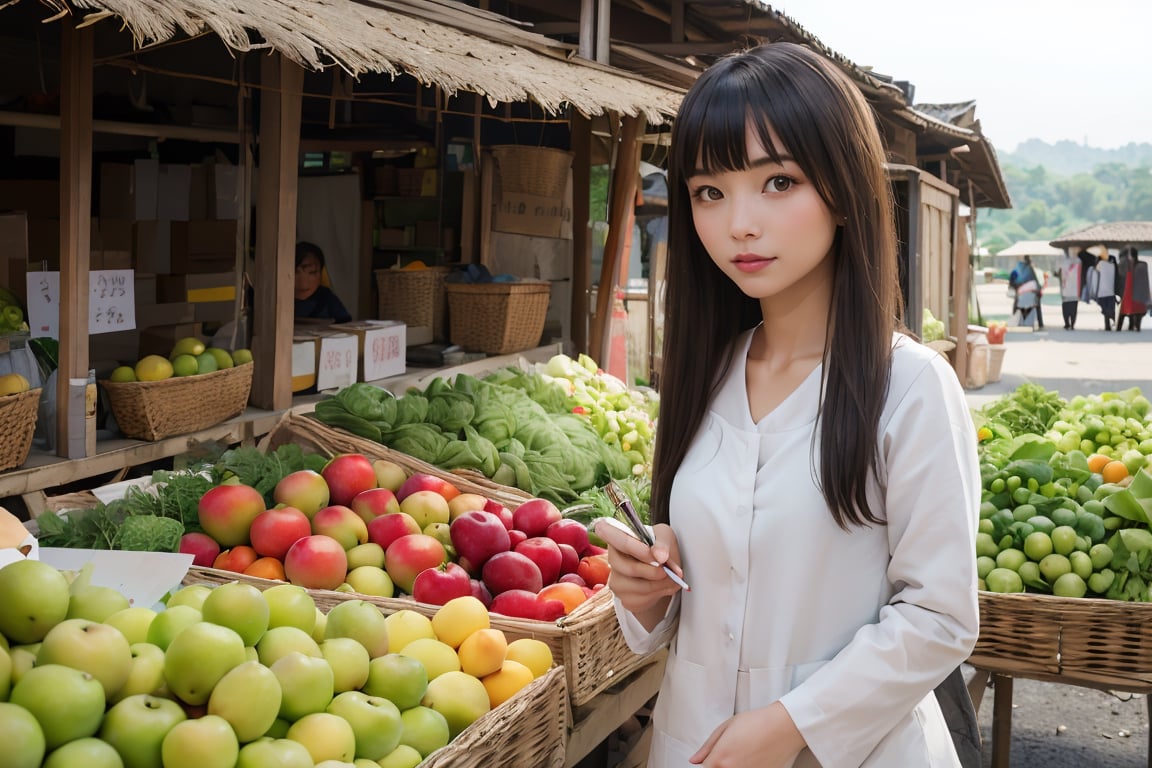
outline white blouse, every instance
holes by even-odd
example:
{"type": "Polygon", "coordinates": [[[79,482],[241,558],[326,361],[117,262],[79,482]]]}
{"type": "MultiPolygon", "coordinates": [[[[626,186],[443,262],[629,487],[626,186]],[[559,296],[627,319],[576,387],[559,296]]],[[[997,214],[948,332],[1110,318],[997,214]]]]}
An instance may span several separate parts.
{"type": "Polygon", "coordinates": [[[959,764],[933,689],[970,654],[978,634],[978,615],[974,547],[981,489],[973,423],[956,375],[939,354],[901,335],[894,339],[890,388],[880,423],[881,477],[887,477],[887,490],[868,484],[874,513],[888,524],[842,530],[836,525],[818,488],[819,435],[815,428],[820,395],[821,367],[757,424],[751,419],[745,373],[751,332],[740,338],[736,356],[676,476],[670,502],[671,523],[678,536],[684,573],[693,591],[676,595],[664,620],[650,634],[617,602],[617,613],[628,644],[638,653],[650,652],[672,638],[671,652],[653,719],[652,768],[688,768],[688,760],[717,726],[734,714],[781,701],[809,745],[793,764],[795,768],[958,768],[959,764]]]}

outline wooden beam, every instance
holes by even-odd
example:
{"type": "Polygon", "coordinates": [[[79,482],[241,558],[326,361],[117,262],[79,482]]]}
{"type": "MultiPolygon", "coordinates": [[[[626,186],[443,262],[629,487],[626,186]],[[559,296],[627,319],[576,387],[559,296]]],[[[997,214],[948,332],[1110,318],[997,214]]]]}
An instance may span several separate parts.
{"type": "Polygon", "coordinates": [[[602,261],[600,279],[598,284],[596,312],[592,322],[592,335],[590,347],[594,358],[602,365],[606,365],[609,346],[608,323],[610,318],[615,290],[620,281],[619,268],[622,250],[628,239],[626,229],[633,213],[638,180],[641,145],[639,139],[645,130],[645,120],[641,117],[623,117],[616,162],[613,171],[609,208],[609,228],[602,261]]]}
{"type": "Polygon", "coordinates": [[[588,328],[589,322],[588,301],[589,295],[592,245],[590,219],[590,172],[592,163],[591,130],[592,123],[590,119],[574,111],[572,116],[571,139],[573,154],[573,255],[571,297],[571,337],[576,350],[580,352],[588,352],[588,328]]]}
{"type": "Polygon", "coordinates": [[[61,24],[60,212],[59,361],[57,384],[56,451],[60,457],[83,458],[89,449],[94,451],[95,423],[88,424],[86,401],[89,360],[88,326],[91,211],[93,96],[93,29],[79,29],[69,21],[61,24]]]}
{"type": "Polygon", "coordinates": [[[294,322],[294,262],[302,92],[304,72],[300,66],[276,53],[261,60],[261,79],[262,83],[257,211],[255,304],[254,309],[254,356],[256,363],[251,400],[257,407],[275,410],[287,408],[291,402],[291,359],[294,322]]]}
{"type": "Polygon", "coordinates": [[[669,25],[670,29],[670,42],[675,43],[679,43],[684,40],[685,24],[685,0],[671,0],[670,19],[669,25]]]}

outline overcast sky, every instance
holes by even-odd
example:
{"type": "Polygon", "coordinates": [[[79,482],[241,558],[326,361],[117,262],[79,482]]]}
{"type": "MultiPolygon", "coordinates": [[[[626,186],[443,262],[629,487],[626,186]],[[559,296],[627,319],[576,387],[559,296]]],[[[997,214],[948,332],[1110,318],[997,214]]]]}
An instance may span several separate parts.
{"type": "Polygon", "coordinates": [[[1152,142],[1152,0],[970,0],[950,4],[919,0],[777,0],[772,7],[790,17],[832,49],[855,63],[915,84],[915,102],[940,103],[974,100],[984,134],[1000,152],[1009,152],[1026,139],[1069,140],[1101,148],[1115,148],[1131,142],[1152,142]]]}

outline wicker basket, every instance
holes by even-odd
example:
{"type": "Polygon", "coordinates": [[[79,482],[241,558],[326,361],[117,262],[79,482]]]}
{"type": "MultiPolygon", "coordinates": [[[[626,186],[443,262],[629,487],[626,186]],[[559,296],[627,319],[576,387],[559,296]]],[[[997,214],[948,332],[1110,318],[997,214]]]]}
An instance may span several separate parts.
{"type": "MultiPolygon", "coordinates": [[[[568,694],[573,707],[585,704],[624,676],[650,661],[650,655],[637,655],[627,646],[618,624],[610,591],[603,588],[570,614],[552,623],[493,615],[491,626],[503,630],[510,639],[532,637],[545,642],[566,669],[568,694]]],[[[532,497],[519,490],[498,485],[477,473],[449,472],[383,446],[322,424],[306,416],[290,413],[268,435],[263,445],[270,450],[287,443],[294,443],[306,449],[330,455],[349,452],[362,453],[372,458],[385,458],[400,464],[407,472],[423,472],[447,479],[463,492],[477,493],[513,509],[532,497]]],[[[354,598],[376,603],[389,615],[405,607],[431,616],[438,607],[416,602],[408,598],[383,598],[355,594],[354,598]]],[[[194,568],[192,578],[199,580],[231,581],[239,577],[235,573],[194,568]]],[[[323,611],[330,601],[347,600],[352,593],[312,590],[313,596],[323,611]]],[[[253,583],[273,584],[263,579],[254,579],[253,583]]]]}
{"type": "Polygon", "coordinates": [[[253,362],[231,368],[185,377],[177,377],[151,382],[101,382],[107,392],[110,406],[122,433],[127,437],[153,441],[206,428],[217,424],[242,412],[247,405],[253,377],[253,362]]]}
{"type": "Polygon", "coordinates": [[[492,354],[506,354],[532,348],[540,342],[550,298],[551,285],[548,281],[527,281],[480,283],[476,284],[456,283],[446,285],[450,327],[449,340],[469,351],[477,351],[492,354]]]}
{"type": "Polygon", "coordinates": [[[1094,687],[1127,690],[1152,686],[1152,603],[1139,603],[1093,598],[1065,598],[1040,594],[1002,594],[983,591],[979,593],[981,627],[978,642],[968,662],[975,667],[1003,674],[1050,679],[1058,677],[1067,682],[1094,687]]]}
{"type": "Polygon", "coordinates": [[[444,277],[449,271],[449,267],[430,267],[423,269],[375,269],[379,299],[379,319],[400,320],[410,327],[431,327],[434,340],[442,341],[446,338],[447,314],[444,277]]]}
{"type": "Polygon", "coordinates": [[[492,148],[492,154],[498,169],[501,188],[510,192],[553,198],[562,198],[565,194],[569,171],[574,160],[571,152],[551,148],[515,145],[501,145],[492,148]]]}
{"type": "Polygon", "coordinates": [[[12,469],[20,466],[27,460],[35,430],[40,399],[41,388],[34,388],[25,392],[0,396],[0,432],[5,438],[0,447],[0,471],[12,469]]]}

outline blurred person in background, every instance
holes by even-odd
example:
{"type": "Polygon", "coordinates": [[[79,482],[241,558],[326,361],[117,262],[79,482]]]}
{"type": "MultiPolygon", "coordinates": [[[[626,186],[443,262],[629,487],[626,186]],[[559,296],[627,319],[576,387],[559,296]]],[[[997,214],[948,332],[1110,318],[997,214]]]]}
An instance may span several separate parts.
{"type": "Polygon", "coordinates": [[[1137,248],[1129,246],[1120,252],[1118,275],[1120,305],[1116,331],[1120,331],[1127,317],[1130,331],[1140,331],[1142,317],[1148,310],[1148,306],[1151,300],[1147,265],[1139,260],[1137,248]]]}

